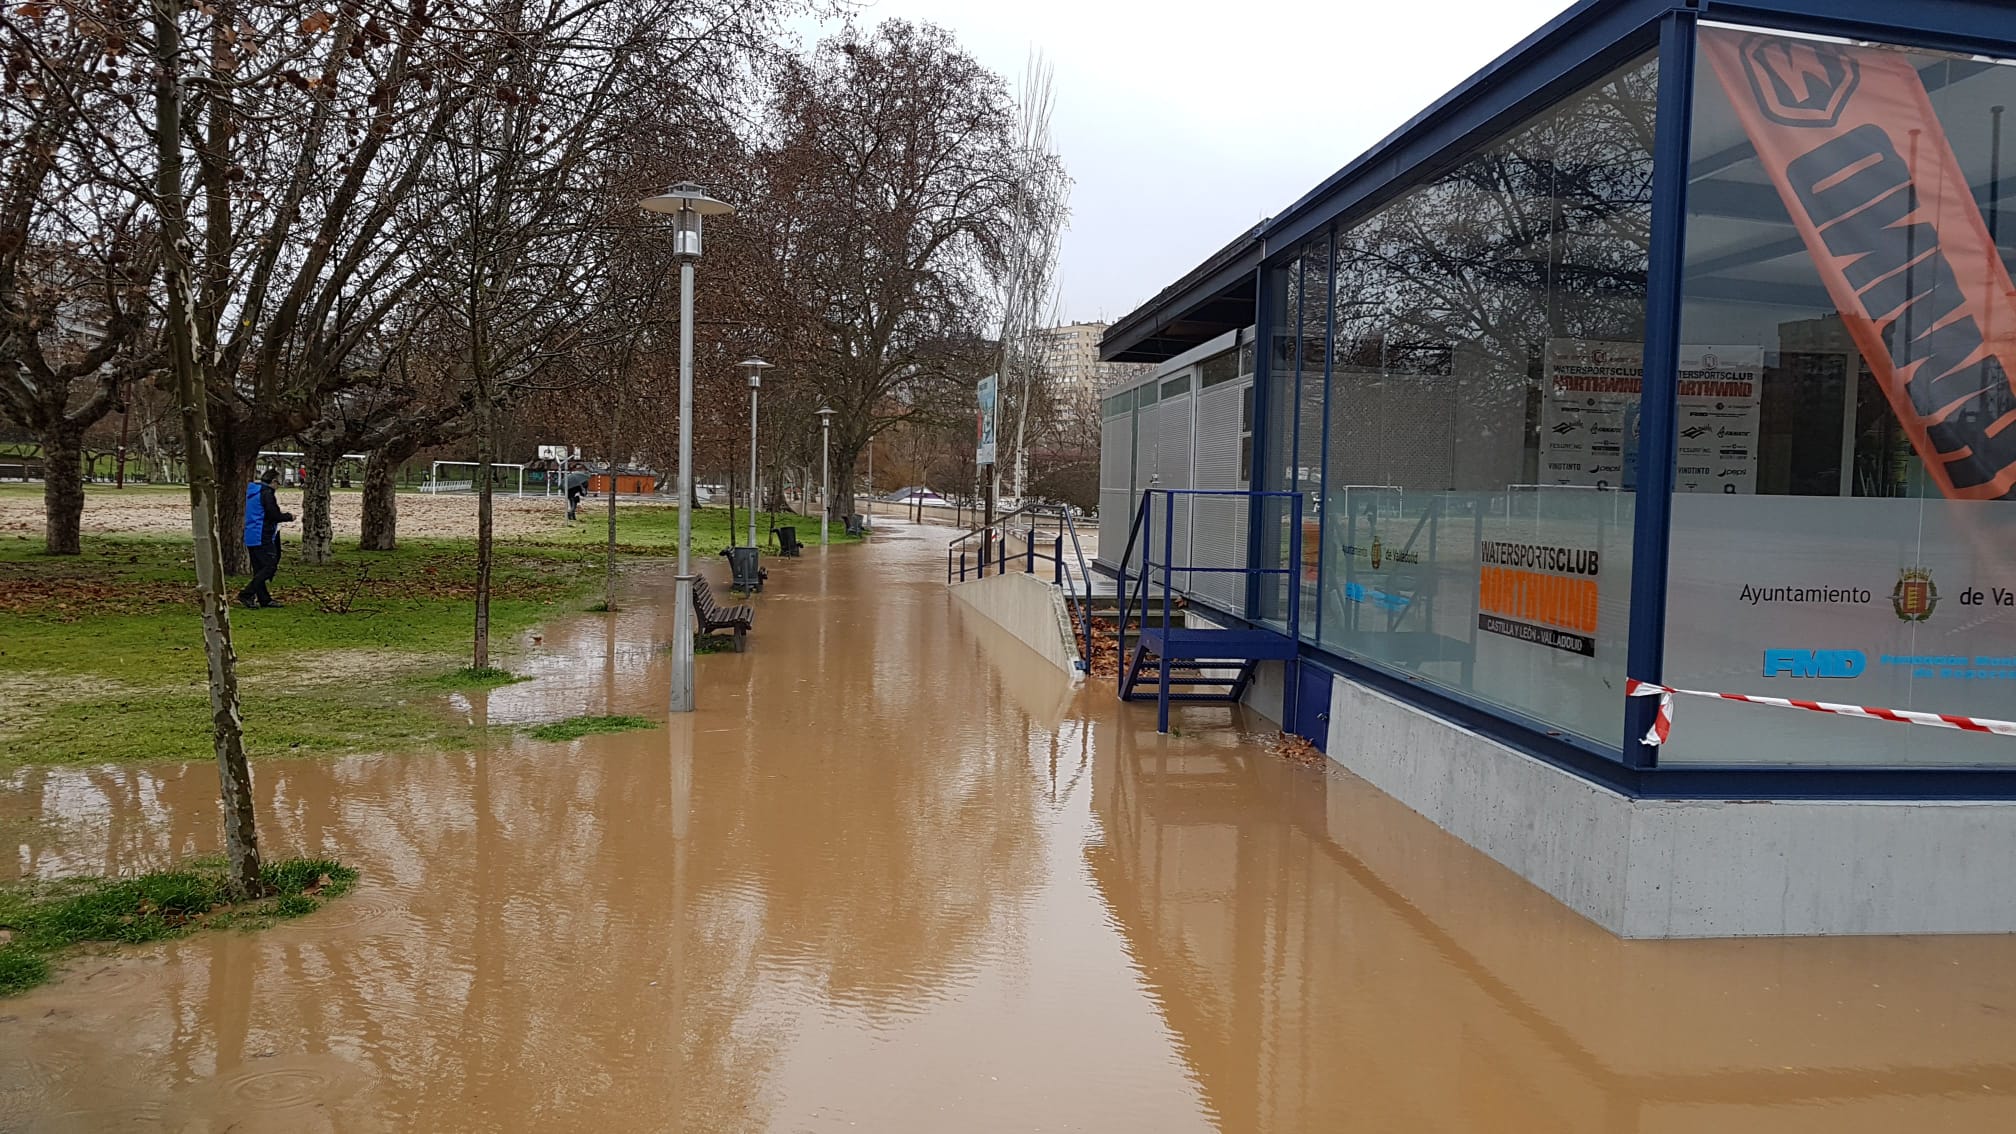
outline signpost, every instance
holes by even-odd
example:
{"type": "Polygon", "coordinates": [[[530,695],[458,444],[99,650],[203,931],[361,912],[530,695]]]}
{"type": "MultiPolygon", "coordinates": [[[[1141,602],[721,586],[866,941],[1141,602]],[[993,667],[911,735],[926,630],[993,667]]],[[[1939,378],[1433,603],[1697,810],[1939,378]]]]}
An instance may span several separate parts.
{"type": "MultiPolygon", "coordinates": [[[[977,391],[977,411],[976,467],[981,470],[984,498],[983,529],[990,528],[994,517],[995,491],[994,467],[997,459],[998,409],[998,376],[990,375],[980,380],[977,391]]],[[[987,562],[992,535],[985,535],[982,542],[981,563],[983,574],[987,562]]]]}

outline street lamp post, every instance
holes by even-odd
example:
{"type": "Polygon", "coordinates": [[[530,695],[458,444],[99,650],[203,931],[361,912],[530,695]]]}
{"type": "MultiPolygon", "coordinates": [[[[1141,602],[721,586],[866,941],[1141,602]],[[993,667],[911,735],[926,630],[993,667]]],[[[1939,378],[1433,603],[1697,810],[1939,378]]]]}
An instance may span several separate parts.
{"type": "Polygon", "coordinates": [[[749,547],[757,547],[757,522],[756,515],[760,500],[758,464],[757,430],[758,397],[760,389],[762,372],[773,365],[759,358],[750,358],[738,364],[746,377],[750,395],[750,466],[749,547]]]}
{"type": "Polygon", "coordinates": [[[822,434],[822,463],[821,532],[820,541],[823,548],[829,543],[829,527],[831,508],[830,475],[830,434],[831,420],[836,411],[829,406],[820,408],[817,413],[821,420],[822,434]]]}
{"type": "Polygon", "coordinates": [[[708,196],[694,183],[682,182],[638,203],[644,210],[673,216],[674,255],[680,264],[680,377],[678,487],[678,541],[671,677],[670,712],[692,712],[695,706],[693,666],[694,626],[691,546],[694,289],[695,264],[702,253],[702,218],[707,215],[729,215],[734,208],[708,196]]]}

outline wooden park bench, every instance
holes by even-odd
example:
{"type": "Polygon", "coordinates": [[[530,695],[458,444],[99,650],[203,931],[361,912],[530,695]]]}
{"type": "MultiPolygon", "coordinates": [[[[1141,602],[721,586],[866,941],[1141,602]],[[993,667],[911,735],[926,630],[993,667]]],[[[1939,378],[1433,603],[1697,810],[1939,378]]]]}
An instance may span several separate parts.
{"type": "Polygon", "coordinates": [[[743,653],[746,643],[746,635],[753,624],[753,607],[747,604],[724,607],[717,604],[706,578],[695,576],[693,587],[693,600],[701,634],[714,634],[725,630],[734,632],[733,650],[743,653]]]}

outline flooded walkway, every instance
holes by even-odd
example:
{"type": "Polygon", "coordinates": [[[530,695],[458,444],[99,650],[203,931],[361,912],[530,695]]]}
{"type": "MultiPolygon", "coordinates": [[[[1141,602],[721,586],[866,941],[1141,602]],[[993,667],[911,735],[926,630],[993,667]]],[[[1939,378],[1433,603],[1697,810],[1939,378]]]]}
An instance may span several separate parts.
{"type": "MultiPolygon", "coordinates": [[[[945,529],[889,523],[873,545],[774,563],[749,653],[699,658],[699,712],[657,730],[545,745],[496,730],[495,747],[467,754],[260,762],[255,772],[268,853],[337,854],[365,872],[359,891],[324,911],[258,934],[222,933],[80,961],[57,984],[0,1003],[0,1130],[1365,1131],[1998,1131],[2016,1129],[2016,938],[1619,942],[1348,775],[1292,766],[1264,752],[1228,708],[1191,709],[1177,738],[1154,734],[1152,707],[1119,707],[1103,684],[1077,692],[1020,646],[961,610],[941,586],[945,529]]],[[[22,770],[0,784],[7,875],[137,870],[215,849],[215,775],[200,765],[22,770]]],[[[640,578],[625,612],[552,623],[516,667],[539,678],[457,707],[497,724],[601,711],[664,717],[670,578],[640,578]]]]}

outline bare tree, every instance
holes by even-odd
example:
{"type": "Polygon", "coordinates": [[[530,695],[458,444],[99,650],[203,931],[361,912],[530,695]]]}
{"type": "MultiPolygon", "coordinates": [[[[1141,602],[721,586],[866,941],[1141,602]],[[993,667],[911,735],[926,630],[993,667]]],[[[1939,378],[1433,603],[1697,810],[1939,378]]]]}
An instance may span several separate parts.
{"type": "Polygon", "coordinates": [[[195,565],[203,623],[215,755],[219,766],[225,839],[231,884],[242,896],[260,885],[260,860],[251,779],[244,744],[228,603],[225,591],[218,476],[212,450],[205,371],[198,357],[201,330],[195,308],[199,301],[189,217],[183,197],[183,0],[153,0],[154,137],[158,162],[154,204],[161,229],[163,277],[167,303],[166,348],[181,415],[188,472],[195,565]]]}
{"type": "MultiPolygon", "coordinates": [[[[1062,231],[1067,217],[1069,180],[1054,149],[1050,125],[1054,104],[1054,68],[1038,53],[1031,53],[1018,97],[1016,159],[1020,165],[1007,252],[1007,270],[1001,303],[1000,392],[1014,421],[1011,443],[1014,495],[1025,496],[1032,418],[1039,432],[1050,411],[1049,371],[1042,356],[1041,328],[1055,320],[1058,305],[1055,275],[1062,231]]],[[[999,463],[994,474],[999,484],[999,463]]]]}
{"type": "Polygon", "coordinates": [[[563,0],[489,0],[476,6],[483,19],[465,30],[467,98],[442,129],[425,182],[432,209],[425,242],[442,266],[428,286],[431,300],[461,339],[461,370],[471,398],[478,467],[478,564],[472,665],[489,665],[489,580],[493,555],[492,467],[496,459],[498,414],[513,400],[557,382],[579,383],[572,356],[618,340],[621,284],[614,272],[618,234],[633,226],[612,219],[635,214],[634,187],[613,182],[635,141],[622,110],[626,104],[679,77],[701,86],[720,81],[722,58],[773,15],[774,5],[731,1],[634,0],[579,5],[563,0]]]}
{"type": "Polygon", "coordinates": [[[136,348],[146,320],[154,265],[152,236],[136,214],[136,198],[104,183],[99,171],[144,142],[139,136],[113,137],[96,128],[119,108],[112,70],[125,48],[83,9],[27,4],[0,14],[0,55],[4,55],[4,78],[0,78],[0,413],[32,433],[43,450],[46,551],[57,556],[80,553],[83,503],[82,440],[87,430],[117,407],[149,363],[136,348]]]}
{"type": "Polygon", "coordinates": [[[821,44],[811,58],[782,64],[768,110],[772,132],[759,151],[763,179],[745,216],[762,241],[775,354],[837,411],[832,433],[836,513],[853,511],[856,461],[873,436],[918,415],[964,416],[962,400],[994,355],[986,336],[990,289],[1004,272],[1023,166],[1016,145],[1014,107],[999,78],[981,67],[940,28],[891,20],[865,38],[851,32],[821,44]]]}

